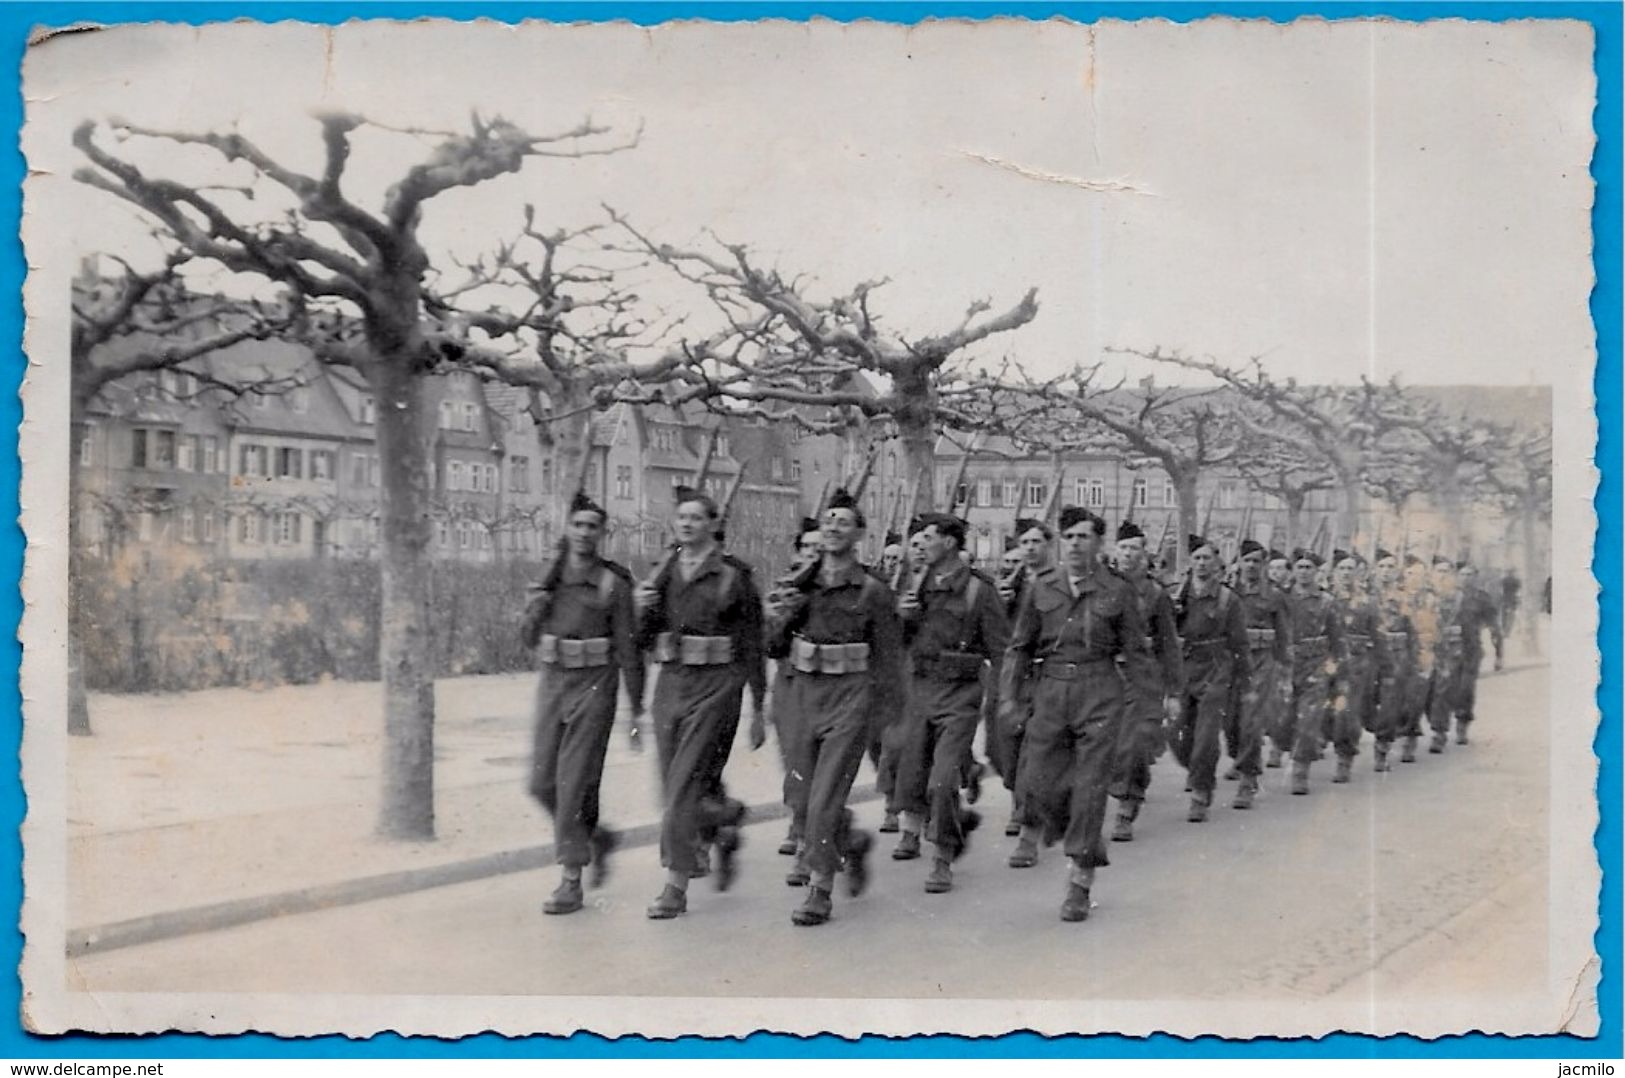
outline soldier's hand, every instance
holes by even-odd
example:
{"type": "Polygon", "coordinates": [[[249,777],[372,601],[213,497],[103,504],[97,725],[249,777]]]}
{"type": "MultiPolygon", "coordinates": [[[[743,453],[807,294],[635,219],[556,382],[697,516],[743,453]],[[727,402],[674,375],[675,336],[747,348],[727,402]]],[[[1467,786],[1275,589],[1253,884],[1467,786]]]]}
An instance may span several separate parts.
{"type": "Polygon", "coordinates": [[[1014,586],[1005,584],[1002,580],[997,586],[997,592],[1000,597],[1007,605],[1015,599],[1016,593],[1014,586]]]}
{"type": "Polygon", "coordinates": [[[754,711],[749,728],[749,738],[751,751],[759,750],[766,742],[766,728],[763,713],[759,707],[754,711]]]}
{"type": "Polygon", "coordinates": [[[628,734],[629,746],[634,753],[641,753],[643,749],[642,733],[639,720],[641,716],[634,714],[629,725],[628,734]]]}
{"type": "Polygon", "coordinates": [[[900,616],[908,617],[918,614],[922,608],[917,595],[911,591],[907,591],[900,596],[897,603],[897,610],[900,616]]]}
{"type": "Polygon", "coordinates": [[[1181,714],[1181,702],[1179,698],[1174,696],[1165,696],[1163,702],[1163,708],[1165,724],[1172,726],[1179,724],[1181,714]]]}
{"type": "Polygon", "coordinates": [[[658,591],[652,584],[644,582],[638,584],[633,593],[634,604],[639,612],[644,612],[653,606],[658,596],[658,591]]]}

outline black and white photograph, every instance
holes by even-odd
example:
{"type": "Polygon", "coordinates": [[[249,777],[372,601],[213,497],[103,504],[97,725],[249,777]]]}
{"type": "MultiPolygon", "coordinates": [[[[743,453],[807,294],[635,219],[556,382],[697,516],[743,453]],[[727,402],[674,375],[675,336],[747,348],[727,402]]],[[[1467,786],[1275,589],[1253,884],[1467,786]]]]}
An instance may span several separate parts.
{"type": "Polygon", "coordinates": [[[1593,578],[1592,31],[1583,21],[928,20],[924,22],[418,22],[142,24],[37,31],[24,62],[27,375],[23,391],[24,1017],[31,1031],[641,1035],[1122,1033],[1236,1037],[1596,1031],[1596,586],[1593,578]]]}

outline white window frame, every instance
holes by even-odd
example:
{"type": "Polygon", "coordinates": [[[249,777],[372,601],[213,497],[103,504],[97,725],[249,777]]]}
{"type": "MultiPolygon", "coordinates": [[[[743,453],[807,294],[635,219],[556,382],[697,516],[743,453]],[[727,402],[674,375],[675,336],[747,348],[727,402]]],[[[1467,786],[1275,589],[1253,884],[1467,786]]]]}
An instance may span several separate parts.
{"type": "Polygon", "coordinates": [[[200,515],[200,537],[202,542],[209,543],[214,542],[214,511],[205,509],[200,515]]]}
{"type": "Polygon", "coordinates": [[[1046,492],[1046,484],[1043,479],[1031,477],[1026,482],[1026,491],[1025,506],[1032,508],[1041,508],[1044,503],[1046,492]]]}
{"type": "Polygon", "coordinates": [[[1102,479],[1090,479],[1088,482],[1087,497],[1085,505],[1091,509],[1104,507],[1105,502],[1105,485],[1102,479]]]}
{"type": "Polygon", "coordinates": [[[448,463],[446,490],[451,491],[462,491],[464,482],[464,470],[462,462],[454,460],[448,463]]]}
{"type": "Polygon", "coordinates": [[[790,462],[790,481],[799,483],[803,477],[803,465],[801,459],[792,459],[790,462]]]}
{"type": "Polygon", "coordinates": [[[1147,508],[1149,501],[1149,482],[1143,477],[1137,477],[1133,481],[1131,489],[1131,500],[1134,507],[1139,508],[1147,508]]]}
{"type": "Polygon", "coordinates": [[[181,541],[188,543],[196,542],[196,518],[194,510],[189,507],[181,509],[180,518],[181,541]]]}
{"type": "Polygon", "coordinates": [[[372,425],[376,423],[376,399],[370,395],[366,395],[361,398],[360,407],[360,422],[367,425],[372,425]]]}
{"type": "Polygon", "coordinates": [[[477,405],[472,402],[463,402],[461,406],[462,419],[461,430],[471,432],[477,430],[477,405]]]}
{"type": "Polygon", "coordinates": [[[992,480],[988,478],[981,478],[976,481],[976,505],[984,507],[990,506],[992,501],[992,480]]]}
{"type": "Polygon", "coordinates": [[[1163,482],[1163,508],[1176,506],[1178,501],[1176,488],[1172,480],[1166,479],[1163,482]]]}
{"type": "Polygon", "coordinates": [[[1073,504],[1080,507],[1087,505],[1090,480],[1086,477],[1077,477],[1074,481],[1074,489],[1073,504]]]}

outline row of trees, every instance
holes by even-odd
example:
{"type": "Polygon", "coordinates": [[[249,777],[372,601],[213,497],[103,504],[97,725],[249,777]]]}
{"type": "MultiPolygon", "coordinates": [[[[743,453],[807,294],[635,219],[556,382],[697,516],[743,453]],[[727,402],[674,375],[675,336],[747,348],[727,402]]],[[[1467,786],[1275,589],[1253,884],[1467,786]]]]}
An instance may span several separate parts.
{"type": "MultiPolygon", "coordinates": [[[[932,478],[938,437],[1001,435],[1026,452],[1104,449],[1165,472],[1177,487],[1181,532],[1196,527],[1198,480],[1221,467],[1282,498],[1292,516],[1314,490],[1342,491],[1339,534],[1353,541],[1365,494],[1401,509],[1423,490],[1458,514],[1475,498],[1494,497],[1533,523],[1549,512],[1550,432],[1504,430],[1445,411],[1394,383],[1338,387],[1275,381],[1258,360],[1234,367],[1154,348],[1125,353],[1201,386],[1112,381],[1103,362],[1041,377],[1008,359],[992,365],[972,358],[1038,315],[1036,290],[1004,308],[977,299],[956,322],[919,335],[888,325],[880,309],[885,280],[865,281],[840,294],[816,295],[810,279],[761,264],[748,246],[715,239],[697,247],[672,247],[609,206],[600,222],[561,228],[528,204],[512,232],[471,262],[435,255],[420,237],[435,203],[538,163],[560,169],[569,159],[634,152],[639,140],[589,122],[539,136],[503,120],[474,117],[464,132],[398,131],[345,112],[315,117],[322,168],[310,175],[285,166],[240,133],[171,131],[86,121],[74,135],[85,162],[76,179],[133,207],[151,226],[167,258],[154,270],[124,272],[75,298],[72,364],[74,429],[96,392],[134,372],[178,367],[252,337],[290,340],[364,378],[376,402],[382,485],[380,657],[386,731],[380,833],[399,838],[430,838],[434,832],[431,622],[426,587],[432,520],[424,424],[425,376],[463,369],[522,389],[564,491],[582,474],[592,414],[615,402],[700,406],[850,437],[856,447],[898,439],[910,474],[932,478]],[[431,148],[368,208],[345,190],[353,143],[361,138],[426,140],[431,148]],[[656,274],[679,309],[657,309],[642,293],[656,274]],[[202,295],[201,280],[232,276],[225,294],[202,295]]],[[[210,388],[231,393],[287,391],[246,366],[235,374],[214,364],[210,388]]],[[[76,680],[69,726],[89,732],[83,694],[76,680]]],[[[935,508],[935,481],[918,482],[917,509],[935,508]]]]}

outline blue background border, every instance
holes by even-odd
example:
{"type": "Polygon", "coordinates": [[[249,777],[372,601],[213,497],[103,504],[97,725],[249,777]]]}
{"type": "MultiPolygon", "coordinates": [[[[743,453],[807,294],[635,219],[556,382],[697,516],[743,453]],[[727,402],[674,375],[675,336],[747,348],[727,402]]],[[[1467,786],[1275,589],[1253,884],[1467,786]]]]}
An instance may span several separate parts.
{"type": "MultiPolygon", "coordinates": [[[[19,1020],[20,984],[14,975],[0,978],[0,1057],[100,1058],[283,1057],[715,1056],[1044,1057],[1501,1057],[1591,1059],[1621,1059],[1621,562],[1621,6],[1616,3],[859,3],[651,3],[359,2],[182,3],[33,3],[0,5],[0,68],[18,71],[30,27],[154,20],[195,23],[244,17],[334,23],[357,17],[418,17],[583,20],[622,18],[645,24],[690,17],[737,20],[772,17],[913,22],[932,17],[1063,16],[1075,19],[1158,17],[1185,21],[1213,14],[1286,20],[1305,15],[1336,17],[1379,15],[1408,20],[1454,17],[1476,19],[1569,18],[1587,21],[1595,28],[1597,88],[1594,225],[1596,286],[1591,300],[1600,349],[1596,380],[1601,480],[1596,503],[1600,526],[1593,568],[1603,588],[1600,634],[1602,659],[1599,797],[1602,813],[1597,845],[1605,871],[1597,946],[1604,965],[1599,999],[1603,1022],[1599,1038],[1462,1036],[1433,1041],[1336,1035],[1313,1041],[1226,1042],[1211,1038],[1041,1037],[1029,1034],[977,1040],[948,1037],[847,1040],[760,1035],[737,1041],[609,1041],[596,1037],[506,1039],[492,1034],[455,1041],[379,1036],[363,1042],[331,1037],[287,1041],[265,1036],[37,1037],[22,1031],[19,1020]]],[[[19,467],[15,436],[20,417],[23,258],[20,243],[0,250],[0,332],[9,349],[0,377],[0,422],[7,441],[0,454],[0,519],[16,522],[19,467]]],[[[21,899],[19,826],[25,809],[18,774],[0,775],[0,907],[15,911],[21,899]]],[[[0,636],[0,713],[8,718],[2,744],[14,754],[20,747],[19,647],[12,632],[0,636]]],[[[0,161],[0,214],[13,235],[19,223],[23,161],[15,143],[0,161]]],[[[23,538],[14,522],[0,533],[0,576],[21,579],[23,538]]],[[[14,630],[22,613],[18,590],[0,588],[0,624],[14,630]]],[[[23,105],[19,91],[0,100],[0,129],[19,131],[23,105]]],[[[21,953],[21,934],[0,934],[0,969],[15,970],[21,953]]]]}

